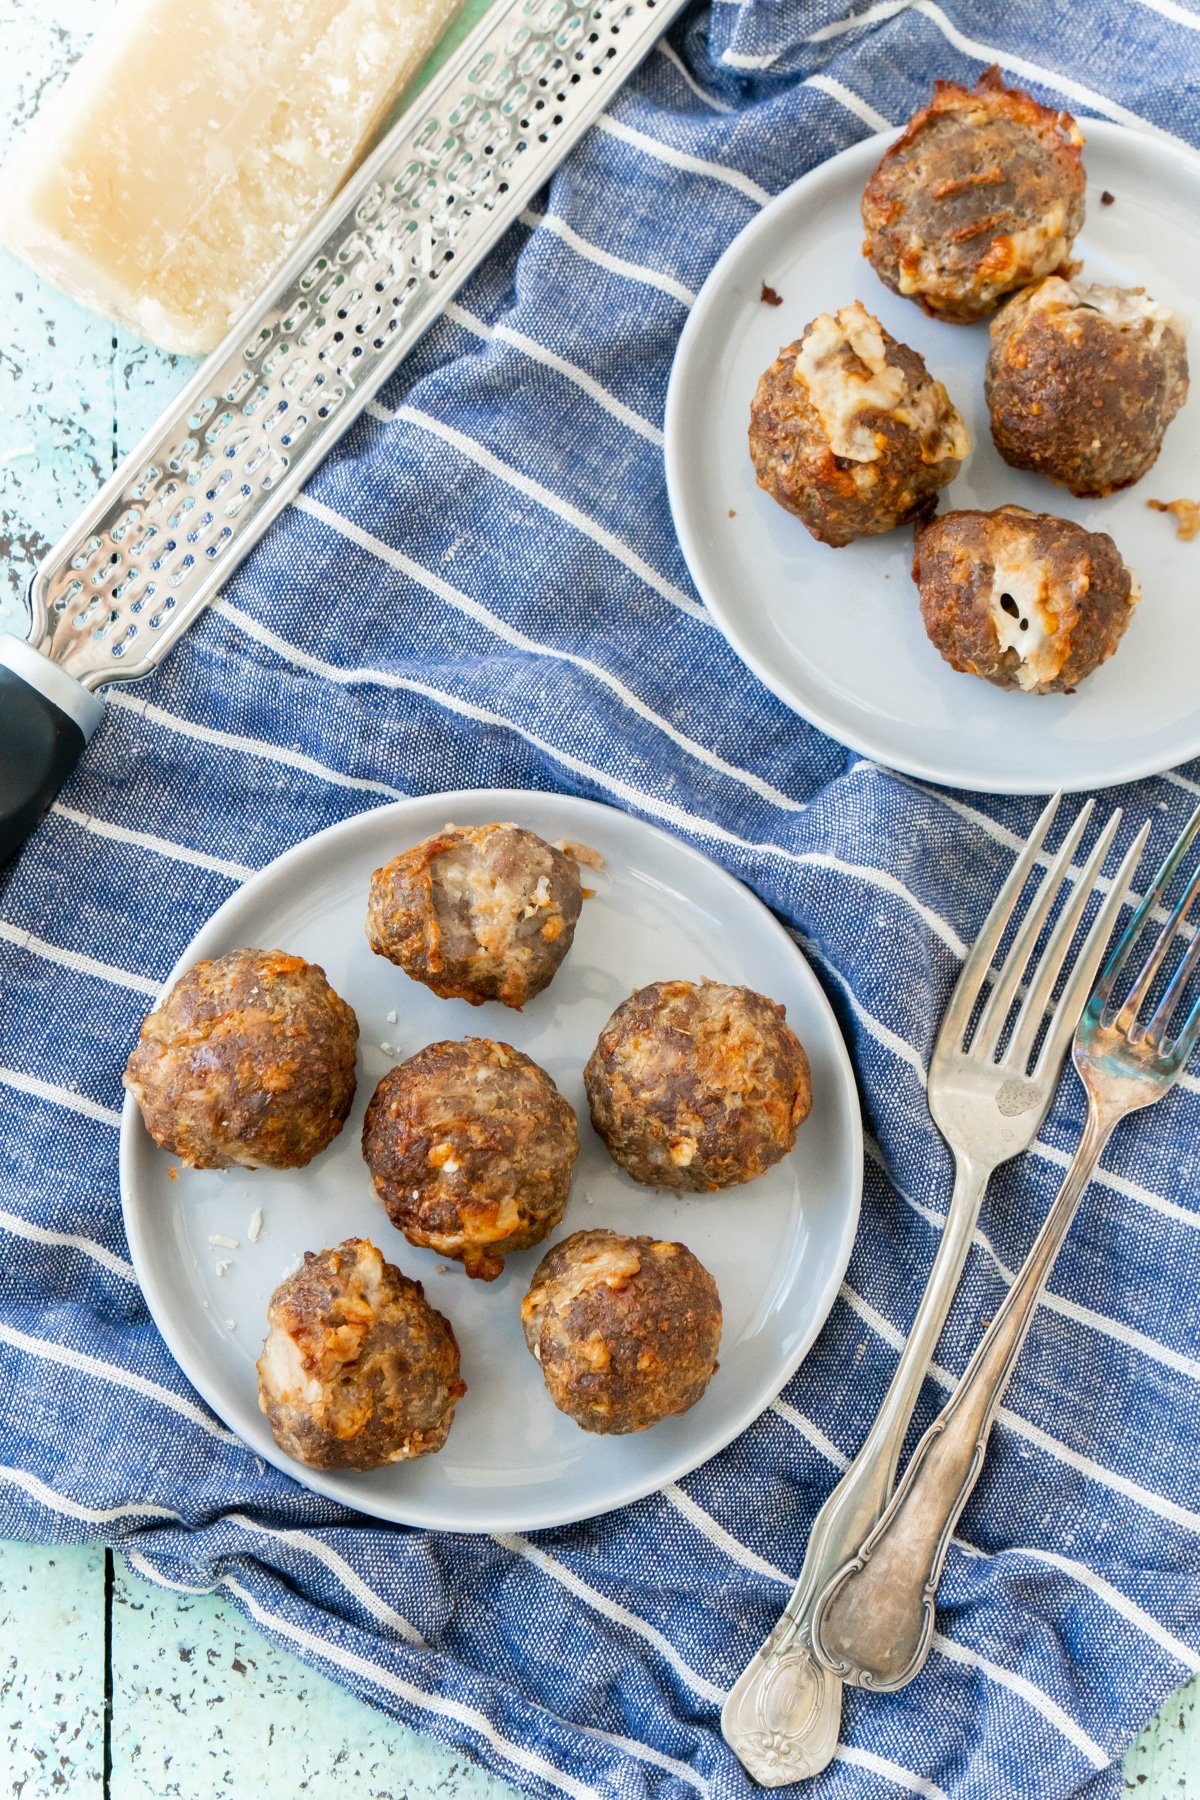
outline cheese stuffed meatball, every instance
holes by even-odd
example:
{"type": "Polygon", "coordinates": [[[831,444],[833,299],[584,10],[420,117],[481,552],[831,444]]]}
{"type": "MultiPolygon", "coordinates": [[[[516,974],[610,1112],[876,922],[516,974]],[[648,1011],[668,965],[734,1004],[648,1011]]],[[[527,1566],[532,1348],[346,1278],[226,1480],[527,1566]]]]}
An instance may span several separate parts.
{"type": "Polygon", "coordinates": [[[787,1024],[783,1006],[747,988],[672,980],[640,989],[618,1007],[603,1030],[584,1073],[592,1123],[616,1162],[637,1181],[651,1186],[705,1192],[749,1182],[768,1170],[793,1148],[798,1128],[812,1106],[807,1054],[787,1024]]]}
{"type": "Polygon", "coordinates": [[[968,434],[943,385],[931,376],[919,354],[892,338],[858,301],[835,314],[820,314],[761,377],[752,404],[749,444],[759,486],[798,517],[817,540],[839,547],[865,536],[880,534],[932,511],[940,490],[953,479],[970,447],[968,434]]]}
{"type": "Polygon", "coordinates": [[[928,314],[969,323],[987,316],[1006,294],[1053,272],[1065,263],[1084,218],[1083,136],[1070,114],[1045,107],[1020,90],[1006,88],[997,67],[984,72],[973,91],[944,80],[935,83],[934,100],[914,116],[871,174],[863,196],[864,252],[885,284],[897,293],[917,300],[928,314]]]}
{"type": "Polygon", "coordinates": [[[540,1365],[546,1388],[555,1405],[588,1432],[619,1435],[644,1430],[668,1417],[685,1412],[700,1399],[717,1368],[722,1322],[721,1302],[714,1278],[683,1244],[598,1229],[577,1232],[550,1250],[540,1263],[520,1310],[527,1346],[540,1365]]]}
{"type": "Polygon", "coordinates": [[[985,384],[993,438],[1002,457],[1012,466],[1044,475],[1079,496],[1105,495],[1139,480],[1157,459],[1166,429],[1188,396],[1187,321],[1140,290],[1091,285],[1051,277],[1011,298],[992,321],[985,384]]]}
{"type": "Polygon", "coordinates": [[[446,1441],[458,1399],[465,1393],[458,1348],[450,1322],[424,1298],[422,1286],[386,1262],[371,1241],[352,1237],[337,1247],[305,1255],[302,1265],[276,1287],[268,1307],[269,1332],[257,1365],[260,1407],[280,1448],[295,1459],[316,1468],[366,1470],[436,1452],[446,1441]]]}
{"type": "Polygon", "coordinates": [[[493,999],[518,1009],[548,986],[570,947],[583,900],[577,862],[531,832],[508,822],[463,828],[452,826],[398,856],[372,876],[366,932],[372,949],[444,998],[462,998],[475,1005],[493,999]]]}
{"type": "Polygon", "coordinates": [[[930,640],[952,667],[997,685],[1039,694],[1070,692],[1116,650],[1140,594],[1112,539],[1063,519],[1007,505],[992,513],[966,511],[943,514],[916,532],[913,575],[919,589],[922,615],[930,640]]]}
{"type": "Polygon", "coordinates": [[[289,1168],[306,1165],[340,1133],[354,1097],[358,1022],[350,1006],[333,991],[320,967],[280,951],[241,949],[191,967],[145,1021],[123,1077],[155,1142],[193,1168],[218,1169],[231,1166],[289,1168]]]}
{"type": "Polygon", "coordinates": [[[469,1275],[490,1281],[502,1273],[505,1256],[542,1241],[563,1216],[579,1145],[575,1113],[543,1069],[512,1046],[484,1039],[433,1043],[384,1076],[369,1104],[364,1124],[363,1151],[378,1194],[393,1224],[413,1243],[460,1261],[469,1275]]]}

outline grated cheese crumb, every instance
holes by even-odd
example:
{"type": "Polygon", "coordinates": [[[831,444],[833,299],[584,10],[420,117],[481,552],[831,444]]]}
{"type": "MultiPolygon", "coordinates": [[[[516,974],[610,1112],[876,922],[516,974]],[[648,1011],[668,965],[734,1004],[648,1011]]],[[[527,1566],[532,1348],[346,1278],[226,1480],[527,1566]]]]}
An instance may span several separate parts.
{"type": "Polygon", "coordinates": [[[263,1214],[261,1208],[256,1208],[251,1218],[248,1228],[248,1239],[253,1243],[258,1242],[261,1237],[263,1228],[263,1214]]]}
{"type": "Polygon", "coordinates": [[[208,1240],[211,1247],[217,1248],[236,1249],[240,1247],[239,1240],[222,1234],[210,1234],[208,1240]]]}

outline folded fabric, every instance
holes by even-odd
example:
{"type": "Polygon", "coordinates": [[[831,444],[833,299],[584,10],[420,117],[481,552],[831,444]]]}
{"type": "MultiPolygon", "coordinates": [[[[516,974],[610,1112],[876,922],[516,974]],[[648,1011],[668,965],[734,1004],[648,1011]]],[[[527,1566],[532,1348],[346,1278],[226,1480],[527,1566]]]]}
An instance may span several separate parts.
{"type": "MultiPolygon", "coordinates": [[[[950,1188],[950,1159],[926,1112],[923,1068],[958,966],[1041,803],[952,794],[892,775],[810,729],[757,684],[704,616],[670,527],[660,449],[665,383],[689,304],[718,255],[766,199],[833,152],[913,111],[937,74],[970,81],[992,60],[1046,101],[1200,142],[1194,83],[1200,40],[1184,7],[887,0],[850,17],[840,0],[721,3],[685,14],[353,432],[152,681],[114,695],[106,726],[60,805],[3,883],[0,1188],[0,1530],[33,1540],[119,1540],[142,1576],[180,1590],[220,1587],[260,1628],[357,1692],[539,1796],[747,1796],[756,1791],[719,1735],[720,1700],[784,1602],[814,1515],[875,1413],[926,1280],[950,1188]],[[827,988],[855,1058],[869,1138],[862,1226],[843,1290],[816,1347],[781,1396],[731,1448],[664,1493],[576,1528],[492,1540],[393,1528],[350,1514],[262,1464],[195,1397],[147,1318],[122,1233],[116,1154],[121,1068],[150,998],[197,928],[248,873],[322,826],[401,794],[486,785],[565,789],[625,807],[679,834],[749,882],[794,930],[827,988]]],[[[966,1800],[1117,1795],[1120,1752],[1169,1691],[1200,1664],[1200,1335],[1195,1286],[1200,1084],[1194,1075],[1114,1139],[1055,1272],[945,1571],[935,1652],[918,1682],[887,1699],[848,1691],[839,1757],[806,1791],[815,1800],[881,1800],[901,1792],[966,1800]]],[[[1048,1207],[1083,1118],[1070,1076],[1034,1151],[996,1176],[917,1426],[936,1412],[1048,1207]]],[[[1165,848],[1200,791],[1196,767],[1115,795],[1165,848]]]]}

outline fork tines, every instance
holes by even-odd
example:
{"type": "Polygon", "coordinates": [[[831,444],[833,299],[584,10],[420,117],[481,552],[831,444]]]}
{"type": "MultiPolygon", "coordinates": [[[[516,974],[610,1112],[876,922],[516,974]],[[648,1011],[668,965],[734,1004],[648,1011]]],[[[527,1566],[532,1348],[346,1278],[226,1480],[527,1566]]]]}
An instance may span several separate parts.
{"type": "MultiPolygon", "coordinates": [[[[946,1015],[946,1036],[961,1049],[969,1036],[970,1053],[1023,1073],[1027,1068],[1069,952],[1122,817],[1118,807],[1109,818],[1073,885],[1039,957],[1034,955],[1052,909],[1071,876],[1074,860],[1094,810],[1094,800],[1086,801],[1036,888],[1000,970],[993,972],[992,963],[1060,806],[1060,794],[1049,801],[1010,873],[962,969],[946,1015]],[[1003,1036],[1014,1003],[1020,1003],[1006,1041],[1003,1036]],[[973,1032],[968,1027],[986,991],[986,997],[973,1032]]],[[[1125,883],[1116,880],[1080,950],[1038,1054],[1032,1076],[1050,1068],[1062,1055],[1096,971],[1121,904],[1125,883]]]]}
{"type": "Polygon", "coordinates": [[[1134,1042],[1140,1041],[1181,1068],[1200,1035],[1200,993],[1172,1036],[1169,1026],[1181,1009],[1192,977],[1200,963],[1200,932],[1188,926],[1186,918],[1200,892],[1200,860],[1196,866],[1121,1001],[1113,1000],[1118,977],[1135,970],[1134,951],[1153,912],[1161,903],[1200,832],[1200,807],[1196,808],[1145,893],[1107,963],[1089,1003],[1086,1016],[1090,1023],[1114,1027],[1134,1042]],[[1155,999],[1148,1018],[1139,1024],[1138,1017],[1154,993],[1155,999]],[[1167,966],[1173,951],[1180,959],[1167,979],[1167,966]]]}

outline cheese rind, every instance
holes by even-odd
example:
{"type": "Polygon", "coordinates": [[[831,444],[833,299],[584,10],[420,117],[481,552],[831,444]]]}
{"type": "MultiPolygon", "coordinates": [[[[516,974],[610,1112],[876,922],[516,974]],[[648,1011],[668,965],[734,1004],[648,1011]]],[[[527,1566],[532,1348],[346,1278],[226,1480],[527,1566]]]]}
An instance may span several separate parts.
{"type": "Polygon", "coordinates": [[[197,355],[215,346],[368,148],[396,95],[417,70],[457,6],[455,0],[207,0],[119,0],[99,36],[37,117],[0,176],[0,240],[55,286],[165,349],[197,355]]]}

